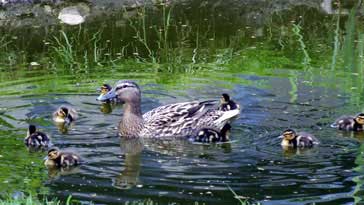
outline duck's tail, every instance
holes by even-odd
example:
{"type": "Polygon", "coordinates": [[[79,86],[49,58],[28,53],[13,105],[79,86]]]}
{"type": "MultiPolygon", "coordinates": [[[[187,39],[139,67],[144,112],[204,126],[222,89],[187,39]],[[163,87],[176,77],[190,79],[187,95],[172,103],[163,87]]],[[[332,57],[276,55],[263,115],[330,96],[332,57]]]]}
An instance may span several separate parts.
{"type": "Polygon", "coordinates": [[[232,110],[223,112],[223,115],[219,118],[215,120],[215,123],[223,126],[225,124],[231,119],[239,115],[240,114],[240,110],[238,109],[234,109],[236,110],[232,110]]]}

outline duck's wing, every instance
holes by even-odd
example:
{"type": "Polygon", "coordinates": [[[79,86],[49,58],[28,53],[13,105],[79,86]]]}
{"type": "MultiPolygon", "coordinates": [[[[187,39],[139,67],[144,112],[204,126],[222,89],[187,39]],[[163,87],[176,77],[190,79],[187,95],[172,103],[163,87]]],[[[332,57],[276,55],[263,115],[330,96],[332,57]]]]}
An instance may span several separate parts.
{"type": "Polygon", "coordinates": [[[221,111],[217,109],[218,103],[217,101],[194,101],[192,102],[178,103],[159,107],[143,115],[145,123],[146,129],[149,135],[156,135],[154,137],[173,136],[178,137],[190,135],[193,132],[200,128],[209,127],[214,128],[219,130],[227,123],[229,119],[239,114],[239,110],[227,111],[221,111]]]}
{"type": "Polygon", "coordinates": [[[217,101],[213,100],[208,101],[196,101],[177,103],[158,107],[144,114],[143,117],[144,121],[147,123],[168,124],[180,119],[187,118],[197,117],[201,116],[206,113],[210,109],[217,109],[217,101]]]}
{"type": "Polygon", "coordinates": [[[188,128],[193,127],[197,120],[202,117],[206,115],[209,111],[217,109],[217,101],[210,100],[212,101],[203,101],[201,102],[197,101],[178,103],[162,106],[154,109],[144,114],[143,117],[145,124],[148,128],[148,130],[153,130],[152,133],[158,133],[158,135],[177,135],[181,134],[183,128],[188,128]]]}

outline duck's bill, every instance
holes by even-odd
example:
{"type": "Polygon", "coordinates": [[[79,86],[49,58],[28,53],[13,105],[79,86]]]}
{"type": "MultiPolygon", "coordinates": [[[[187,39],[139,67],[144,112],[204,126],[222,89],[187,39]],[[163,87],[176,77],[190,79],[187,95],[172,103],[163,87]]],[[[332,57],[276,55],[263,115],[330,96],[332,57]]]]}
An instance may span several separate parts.
{"type": "Polygon", "coordinates": [[[110,91],[105,94],[101,94],[97,99],[99,101],[103,101],[110,100],[117,97],[116,96],[116,95],[114,90],[112,90],[110,91]]]}
{"type": "Polygon", "coordinates": [[[44,162],[45,161],[49,159],[47,155],[46,157],[43,158],[44,162]]]}
{"type": "Polygon", "coordinates": [[[280,139],[283,139],[284,137],[285,136],[281,135],[276,138],[280,139]]]}

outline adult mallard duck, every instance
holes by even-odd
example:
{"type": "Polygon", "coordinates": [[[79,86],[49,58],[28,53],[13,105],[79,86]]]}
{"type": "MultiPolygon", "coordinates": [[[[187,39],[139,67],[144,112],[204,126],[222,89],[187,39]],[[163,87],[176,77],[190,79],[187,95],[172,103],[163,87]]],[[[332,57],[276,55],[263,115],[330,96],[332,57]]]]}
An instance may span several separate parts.
{"type": "Polygon", "coordinates": [[[221,103],[219,109],[223,111],[227,111],[231,110],[240,109],[240,106],[232,100],[228,94],[224,93],[223,93],[221,97],[220,102],[221,103]]]}
{"type": "Polygon", "coordinates": [[[158,107],[142,115],[141,108],[141,92],[139,87],[135,82],[127,80],[122,80],[117,82],[114,88],[106,94],[102,96],[99,100],[108,100],[116,97],[121,101],[125,103],[123,117],[119,124],[118,132],[121,136],[130,137],[149,137],[153,138],[168,137],[185,137],[190,136],[198,130],[207,127],[218,130],[221,130],[225,124],[229,122],[231,118],[237,116],[240,112],[239,110],[223,111],[216,109],[216,101],[197,101],[177,103],[158,107]]]}
{"type": "Polygon", "coordinates": [[[318,139],[311,134],[306,132],[300,132],[296,133],[293,129],[288,129],[284,131],[280,137],[282,140],[281,145],[284,147],[290,147],[297,148],[297,147],[301,148],[308,147],[312,147],[315,145],[319,144],[319,143],[318,139]]]}
{"type": "Polygon", "coordinates": [[[37,130],[35,125],[29,125],[27,135],[24,140],[25,145],[29,147],[46,147],[51,146],[50,138],[45,133],[38,131],[37,130]]]}
{"type": "Polygon", "coordinates": [[[81,162],[81,160],[79,156],[73,153],[67,152],[62,152],[57,148],[53,148],[49,150],[47,156],[46,155],[44,164],[49,167],[62,167],[75,166],[80,164],[81,162]]]}
{"type": "Polygon", "coordinates": [[[340,130],[355,131],[363,131],[364,129],[364,113],[360,113],[355,116],[341,116],[340,118],[336,119],[334,123],[331,126],[331,127],[336,128],[340,130]]]}
{"type": "Polygon", "coordinates": [[[59,123],[63,123],[68,124],[76,120],[78,116],[77,111],[71,107],[69,106],[62,105],[53,113],[52,117],[54,122],[59,123]]]}

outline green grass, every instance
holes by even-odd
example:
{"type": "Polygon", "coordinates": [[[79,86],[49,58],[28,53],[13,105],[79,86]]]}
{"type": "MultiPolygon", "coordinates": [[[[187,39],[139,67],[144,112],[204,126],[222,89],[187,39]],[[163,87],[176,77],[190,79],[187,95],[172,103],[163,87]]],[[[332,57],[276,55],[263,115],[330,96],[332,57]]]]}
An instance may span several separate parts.
{"type": "Polygon", "coordinates": [[[20,197],[16,199],[9,197],[7,199],[1,200],[0,198],[0,205],[59,205],[63,204],[70,205],[75,204],[74,201],[71,196],[68,197],[66,202],[61,202],[61,201],[56,199],[48,200],[49,199],[40,200],[37,198],[30,195],[26,197],[20,197]]]}

